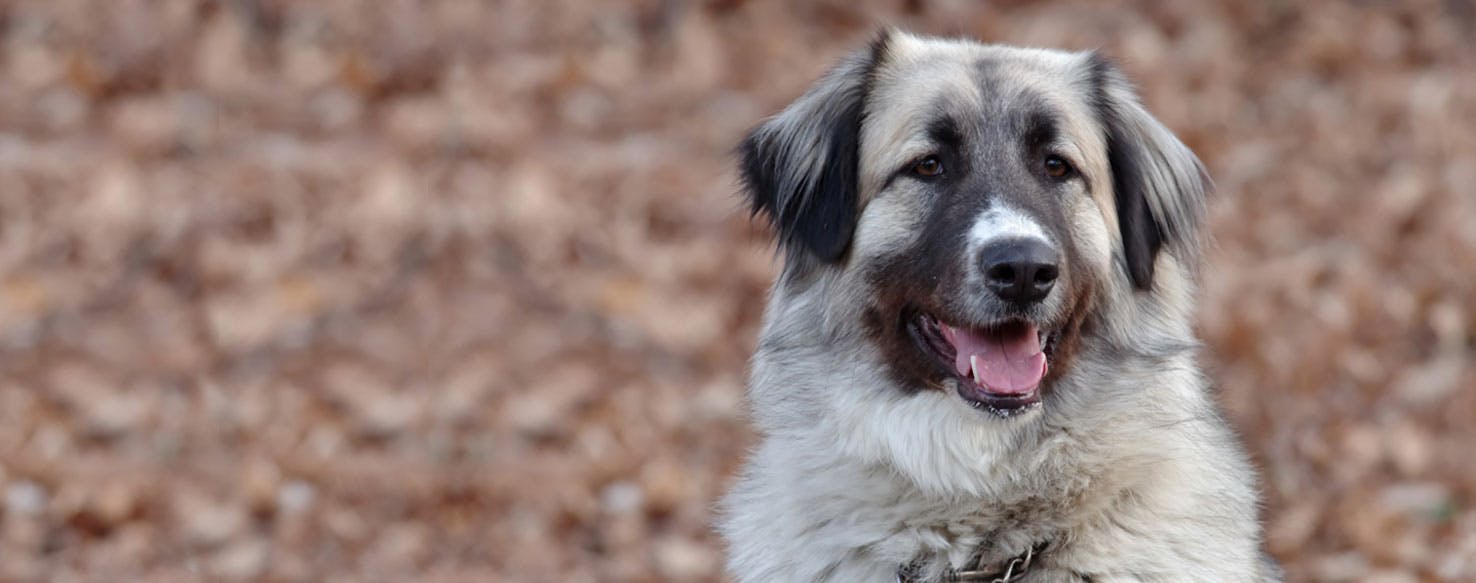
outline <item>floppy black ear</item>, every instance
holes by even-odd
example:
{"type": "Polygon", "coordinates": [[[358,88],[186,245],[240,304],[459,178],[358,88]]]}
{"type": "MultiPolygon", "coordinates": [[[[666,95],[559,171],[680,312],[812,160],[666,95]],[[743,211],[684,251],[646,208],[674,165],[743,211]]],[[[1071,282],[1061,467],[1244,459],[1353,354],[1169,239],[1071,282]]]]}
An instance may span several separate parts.
{"type": "Polygon", "coordinates": [[[885,52],[889,32],[883,32],[869,48],[847,58],[781,113],[754,129],[740,145],[742,177],[751,200],[752,213],[767,215],[777,228],[781,244],[792,251],[803,250],[824,262],[836,262],[846,255],[858,215],[859,139],[869,78],[885,52]]]}
{"type": "Polygon", "coordinates": [[[1126,78],[1106,58],[1092,54],[1088,64],[1095,94],[1095,109],[1104,128],[1119,226],[1128,275],[1136,289],[1150,289],[1153,282],[1155,260],[1165,247],[1187,262],[1195,257],[1210,181],[1200,161],[1181,141],[1144,109],[1126,78]]]}

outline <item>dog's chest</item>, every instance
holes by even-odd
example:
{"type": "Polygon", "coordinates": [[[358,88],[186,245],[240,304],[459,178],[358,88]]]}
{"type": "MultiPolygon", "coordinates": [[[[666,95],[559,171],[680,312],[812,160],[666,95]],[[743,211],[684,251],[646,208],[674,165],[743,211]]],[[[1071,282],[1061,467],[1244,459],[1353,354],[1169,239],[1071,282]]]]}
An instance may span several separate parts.
{"type": "Polygon", "coordinates": [[[859,500],[845,520],[822,520],[815,534],[851,542],[839,556],[865,557],[884,568],[894,569],[910,567],[919,572],[936,572],[975,564],[1007,561],[1025,550],[1061,537],[1071,519],[1066,501],[1025,496],[1009,501],[968,500],[947,502],[903,496],[882,500],[859,500]],[[869,532],[871,536],[854,536],[869,532]]]}

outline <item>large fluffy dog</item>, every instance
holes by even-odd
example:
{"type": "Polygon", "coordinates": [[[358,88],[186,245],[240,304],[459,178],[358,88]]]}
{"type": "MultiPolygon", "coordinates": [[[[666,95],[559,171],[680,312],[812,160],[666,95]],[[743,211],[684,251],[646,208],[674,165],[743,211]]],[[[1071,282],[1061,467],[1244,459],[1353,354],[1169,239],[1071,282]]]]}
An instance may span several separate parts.
{"type": "Polygon", "coordinates": [[[1020,49],[889,32],[841,64],[788,108],[753,131],[741,146],[742,172],[755,209],[775,223],[787,260],[774,286],[752,372],[750,399],[761,442],[725,503],[731,572],[741,581],[929,581],[1021,576],[1027,581],[1265,581],[1279,576],[1261,552],[1254,473],[1196,370],[1191,320],[1197,250],[1207,179],[1195,155],[1144,110],[1120,72],[1096,54],[1020,49]]]}

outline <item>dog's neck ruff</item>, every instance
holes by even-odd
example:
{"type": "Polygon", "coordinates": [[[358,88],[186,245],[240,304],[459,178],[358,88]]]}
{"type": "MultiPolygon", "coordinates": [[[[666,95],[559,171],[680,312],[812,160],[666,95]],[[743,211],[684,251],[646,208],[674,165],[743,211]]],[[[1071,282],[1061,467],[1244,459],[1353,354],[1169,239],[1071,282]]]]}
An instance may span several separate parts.
{"type": "MultiPolygon", "coordinates": [[[[1028,572],[1035,560],[1048,546],[1048,542],[1042,542],[1027,548],[1024,552],[1005,561],[989,565],[983,564],[982,556],[971,569],[947,569],[938,581],[945,583],[983,582],[990,583],[1010,583],[1017,580],[1028,572]]],[[[902,566],[897,570],[895,582],[900,583],[923,583],[915,574],[919,569],[919,565],[912,563],[902,566]]]]}

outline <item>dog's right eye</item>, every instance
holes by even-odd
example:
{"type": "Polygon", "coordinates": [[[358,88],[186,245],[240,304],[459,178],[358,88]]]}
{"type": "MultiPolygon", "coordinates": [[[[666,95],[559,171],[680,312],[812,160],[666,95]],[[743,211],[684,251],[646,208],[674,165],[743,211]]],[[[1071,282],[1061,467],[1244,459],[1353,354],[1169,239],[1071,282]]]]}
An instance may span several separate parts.
{"type": "Polygon", "coordinates": [[[935,156],[929,156],[915,163],[911,168],[911,172],[915,175],[923,177],[934,177],[942,174],[944,170],[942,163],[935,156]]]}

